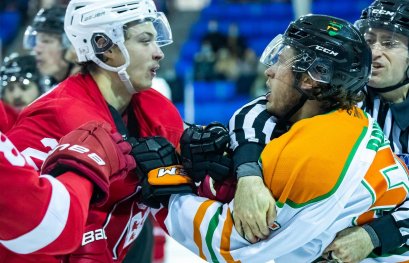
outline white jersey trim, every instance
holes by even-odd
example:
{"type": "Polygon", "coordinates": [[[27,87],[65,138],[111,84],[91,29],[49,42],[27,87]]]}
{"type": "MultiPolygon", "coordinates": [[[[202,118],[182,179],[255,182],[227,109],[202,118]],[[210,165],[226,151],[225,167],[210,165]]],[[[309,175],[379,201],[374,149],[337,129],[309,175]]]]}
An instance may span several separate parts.
{"type": "Polygon", "coordinates": [[[64,229],[67,221],[70,207],[70,196],[68,191],[62,183],[50,175],[41,175],[40,178],[45,178],[52,184],[52,191],[48,208],[43,219],[39,225],[29,232],[11,240],[0,240],[0,243],[13,252],[21,254],[28,254],[39,250],[45,247],[57,239],[64,229]]]}

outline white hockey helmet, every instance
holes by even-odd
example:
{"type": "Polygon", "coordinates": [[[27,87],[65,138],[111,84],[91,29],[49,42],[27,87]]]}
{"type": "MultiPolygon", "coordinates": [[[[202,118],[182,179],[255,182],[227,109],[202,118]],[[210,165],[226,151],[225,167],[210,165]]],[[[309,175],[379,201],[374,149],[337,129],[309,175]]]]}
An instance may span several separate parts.
{"type": "Polygon", "coordinates": [[[99,66],[107,70],[118,72],[121,79],[126,85],[129,91],[135,93],[125,70],[130,64],[129,54],[124,44],[125,39],[124,34],[125,25],[131,22],[142,23],[148,21],[152,23],[157,33],[156,43],[160,47],[172,43],[172,35],[170,27],[165,15],[161,12],[157,12],[154,2],[151,0],[71,0],[68,5],[65,17],[64,26],[65,31],[76,51],[79,62],[93,61],[99,66]],[[125,59],[125,63],[118,67],[113,67],[100,60],[96,55],[104,53],[115,45],[117,45],[125,59]],[[102,37],[107,41],[98,41],[102,37]]]}

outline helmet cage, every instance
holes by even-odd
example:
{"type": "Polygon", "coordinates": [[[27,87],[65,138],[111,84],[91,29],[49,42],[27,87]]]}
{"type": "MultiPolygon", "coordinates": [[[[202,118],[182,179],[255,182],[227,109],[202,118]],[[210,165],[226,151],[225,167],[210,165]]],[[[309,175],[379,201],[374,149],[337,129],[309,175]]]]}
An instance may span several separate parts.
{"type": "MultiPolygon", "coordinates": [[[[157,34],[156,42],[159,46],[163,46],[172,43],[172,35],[168,21],[163,13],[157,12],[153,2],[144,0],[140,1],[133,0],[121,1],[121,5],[108,5],[103,1],[95,1],[95,0],[80,8],[76,9],[75,3],[67,10],[67,14],[65,20],[65,29],[69,38],[76,50],[79,62],[93,61],[99,64],[95,59],[95,54],[100,54],[106,51],[114,45],[120,46],[125,42],[124,33],[128,23],[137,23],[152,22],[157,34]],[[107,38],[106,44],[102,47],[97,44],[96,40],[96,36],[107,38]]],[[[124,46],[124,51],[120,48],[123,53],[124,57],[128,57],[126,48],[124,46]]],[[[110,1],[114,3],[119,1],[110,1]]],[[[76,1],[79,2],[87,2],[85,1],[76,1]]]]}
{"type": "Polygon", "coordinates": [[[327,84],[330,84],[333,74],[333,63],[328,59],[318,57],[316,53],[309,48],[307,48],[295,40],[285,36],[279,35],[273,39],[264,51],[260,59],[260,62],[269,67],[276,66],[276,73],[282,70],[288,70],[290,67],[292,72],[299,73],[306,73],[315,81],[327,84]],[[289,57],[288,54],[292,54],[289,57]]]}

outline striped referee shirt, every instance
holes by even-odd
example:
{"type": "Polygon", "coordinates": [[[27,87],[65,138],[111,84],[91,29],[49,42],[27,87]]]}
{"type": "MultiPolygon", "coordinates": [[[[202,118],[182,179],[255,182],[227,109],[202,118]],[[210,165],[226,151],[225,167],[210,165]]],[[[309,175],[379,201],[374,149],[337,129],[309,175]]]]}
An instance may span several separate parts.
{"type": "Polygon", "coordinates": [[[381,99],[380,97],[375,95],[371,90],[368,90],[368,95],[366,100],[362,108],[370,114],[379,124],[383,129],[384,134],[389,138],[393,151],[398,154],[408,154],[409,113],[409,97],[403,103],[392,104],[388,102],[381,99]]]}
{"type": "MultiPolygon", "coordinates": [[[[244,164],[256,163],[263,149],[267,143],[273,139],[278,137],[287,131],[289,126],[281,125],[277,125],[277,119],[266,111],[266,105],[267,101],[265,96],[261,96],[248,103],[234,113],[229,122],[230,140],[230,147],[234,152],[233,157],[234,169],[239,172],[238,167],[244,164]]],[[[367,98],[362,107],[383,127],[383,131],[390,141],[392,149],[403,158],[408,157],[409,98],[398,104],[390,104],[381,100],[380,98],[369,93],[367,98]]],[[[386,253],[405,244],[409,246],[409,199],[389,214],[383,216],[369,223],[378,236],[381,246],[374,251],[378,253],[386,253]]]]}

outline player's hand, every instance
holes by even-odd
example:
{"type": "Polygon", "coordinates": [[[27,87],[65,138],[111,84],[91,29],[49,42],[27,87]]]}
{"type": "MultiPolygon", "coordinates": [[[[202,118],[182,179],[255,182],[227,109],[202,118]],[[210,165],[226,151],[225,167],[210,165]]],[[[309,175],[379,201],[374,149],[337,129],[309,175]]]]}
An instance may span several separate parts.
{"type": "Polygon", "coordinates": [[[60,175],[67,171],[74,171],[78,174],[87,178],[97,186],[92,199],[98,204],[102,204],[108,197],[110,182],[127,175],[129,171],[134,169],[136,165],[134,160],[129,154],[131,148],[130,144],[124,141],[119,133],[111,133],[111,128],[109,124],[95,121],[91,121],[72,131],[61,138],[59,144],[50,154],[44,162],[42,168],[42,173],[49,174],[56,176],[60,175]]]}
{"type": "Polygon", "coordinates": [[[331,253],[334,256],[343,262],[348,263],[354,263],[362,261],[364,259],[373,251],[374,247],[370,237],[366,230],[358,226],[345,229],[339,232],[336,237],[324,251],[323,256],[324,258],[331,253]]]}
{"type": "Polygon", "coordinates": [[[142,202],[149,207],[158,208],[162,205],[167,206],[168,201],[171,194],[186,193],[190,193],[193,191],[190,177],[186,175],[185,171],[180,163],[178,156],[173,145],[165,138],[158,136],[142,138],[136,139],[132,137],[127,140],[132,144],[132,149],[131,153],[137,164],[138,175],[141,182],[142,189],[141,193],[142,197],[142,202]]]}
{"type": "Polygon", "coordinates": [[[270,232],[269,226],[273,225],[276,218],[276,212],[275,201],[270,191],[265,186],[262,178],[258,176],[247,176],[239,179],[238,182],[234,202],[234,211],[233,216],[235,227],[239,234],[248,240],[249,242],[254,243],[261,239],[267,238],[270,232]]]}
{"type": "Polygon", "coordinates": [[[225,153],[228,149],[229,137],[227,129],[221,124],[215,122],[204,127],[196,125],[192,125],[183,132],[180,141],[182,163],[191,178],[196,182],[202,182],[207,175],[219,183],[232,175],[232,161],[225,153]]]}
{"type": "Polygon", "coordinates": [[[224,203],[229,203],[234,197],[235,192],[237,183],[237,179],[233,177],[230,177],[225,180],[221,182],[215,182],[210,176],[206,176],[204,180],[203,180],[198,188],[198,195],[204,197],[224,203]]]}

